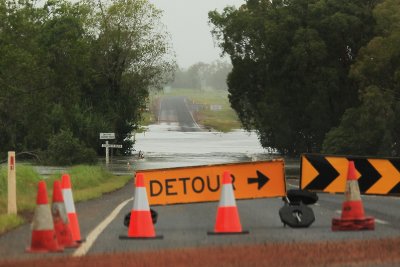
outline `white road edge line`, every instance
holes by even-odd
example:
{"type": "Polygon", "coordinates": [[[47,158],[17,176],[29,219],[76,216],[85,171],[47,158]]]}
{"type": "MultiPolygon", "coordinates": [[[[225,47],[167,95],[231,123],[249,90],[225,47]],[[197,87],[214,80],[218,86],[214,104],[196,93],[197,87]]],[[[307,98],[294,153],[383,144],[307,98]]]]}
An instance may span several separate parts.
{"type": "Polygon", "coordinates": [[[99,236],[103,231],[115,218],[122,209],[129,201],[133,200],[133,198],[130,198],[119,204],[96,228],[95,227],[86,238],[86,242],[82,243],[80,247],[76,249],[72,256],[77,257],[86,255],[86,254],[99,236]]]}
{"type": "Polygon", "coordinates": [[[200,127],[195,120],[191,111],[186,101],[186,97],[184,101],[184,102],[187,109],[190,115],[195,126],[195,127],[200,129],[200,127]]]}
{"type": "MultiPolygon", "coordinates": [[[[389,222],[375,218],[375,222],[379,224],[387,225],[391,224],[389,222]]],[[[340,214],[343,212],[340,210],[336,210],[336,213],[340,214]]]]}

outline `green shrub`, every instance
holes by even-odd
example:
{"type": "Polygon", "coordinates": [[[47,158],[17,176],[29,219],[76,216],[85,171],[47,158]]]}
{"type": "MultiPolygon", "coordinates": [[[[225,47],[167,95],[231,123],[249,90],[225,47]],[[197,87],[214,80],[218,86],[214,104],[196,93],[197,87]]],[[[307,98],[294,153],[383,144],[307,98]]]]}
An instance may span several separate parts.
{"type": "Polygon", "coordinates": [[[80,163],[94,164],[97,160],[96,152],[93,149],[85,147],[77,138],[75,138],[70,130],[62,130],[59,134],[55,135],[50,139],[49,144],[48,150],[46,154],[46,161],[48,164],[63,165],[70,165],[80,163]]]}

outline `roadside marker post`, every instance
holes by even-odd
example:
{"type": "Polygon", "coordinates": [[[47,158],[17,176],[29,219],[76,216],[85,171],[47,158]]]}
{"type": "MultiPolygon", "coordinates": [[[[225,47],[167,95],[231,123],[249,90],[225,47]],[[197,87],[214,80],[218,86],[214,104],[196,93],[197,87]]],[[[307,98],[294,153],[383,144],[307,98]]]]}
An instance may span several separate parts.
{"type": "Polygon", "coordinates": [[[8,214],[17,214],[16,189],[16,169],[15,152],[13,151],[9,151],[8,154],[8,214]]]}

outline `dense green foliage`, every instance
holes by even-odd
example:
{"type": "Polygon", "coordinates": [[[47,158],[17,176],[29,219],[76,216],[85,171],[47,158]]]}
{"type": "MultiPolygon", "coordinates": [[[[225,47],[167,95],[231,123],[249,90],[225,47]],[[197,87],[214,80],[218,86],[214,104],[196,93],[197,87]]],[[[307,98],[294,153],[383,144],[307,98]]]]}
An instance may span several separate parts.
{"type": "Polygon", "coordinates": [[[376,35],[360,50],[358,59],[351,67],[350,75],[358,84],[360,104],[347,110],[338,126],[332,129],[327,135],[324,145],[324,152],[332,152],[391,156],[400,156],[400,45],[400,2],[395,0],[385,0],[374,9],[374,17],[377,22],[375,29],[376,35]]]}
{"type": "Polygon", "coordinates": [[[221,13],[214,11],[209,13],[210,23],[214,26],[212,32],[223,52],[229,55],[232,61],[233,69],[228,78],[230,101],[246,129],[256,129],[263,146],[276,148],[284,154],[295,154],[305,152],[313,152],[400,155],[396,141],[399,137],[398,92],[399,72],[399,34],[398,30],[400,10],[398,1],[328,0],[248,0],[238,9],[229,6],[221,13]]]}
{"type": "Polygon", "coordinates": [[[124,150],[127,154],[132,146],[130,135],[140,122],[142,111],[145,107],[149,88],[159,88],[169,80],[175,68],[175,64],[172,57],[168,57],[171,51],[163,25],[159,22],[160,12],[146,0],[118,0],[103,4],[99,1],[85,0],[73,3],[65,0],[49,0],[42,6],[35,6],[33,0],[16,1],[12,0],[0,0],[0,158],[4,158],[6,151],[13,150],[20,152],[24,151],[45,152],[45,157],[61,164],[75,163],[87,159],[91,163],[96,153],[102,152],[99,132],[116,132],[116,142],[124,144],[124,150]],[[62,144],[62,137],[67,137],[66,143],[62,144]]]}

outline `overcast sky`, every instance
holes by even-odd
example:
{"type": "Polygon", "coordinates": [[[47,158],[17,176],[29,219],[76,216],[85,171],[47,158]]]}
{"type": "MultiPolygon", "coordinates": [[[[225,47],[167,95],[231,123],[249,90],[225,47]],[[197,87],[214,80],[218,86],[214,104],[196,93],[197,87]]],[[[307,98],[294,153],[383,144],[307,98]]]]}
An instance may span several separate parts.
{"type": "Polygon", "coordinates": [[[221,49],[215,46],[211,34],[211,28],[208,24],[208,12],[216,9],[221,12],[223,8],[229,5],[238,7],[246,1],[244,0],[148,0],[164,11],[162,21],[166,26],[172,37],[172,41],[177,58],[178,65],[183,68],[187,68],[195,63],[200,62],[209,63],[220,58],[221,49]]]}

